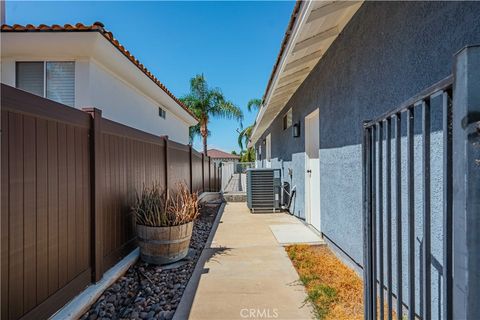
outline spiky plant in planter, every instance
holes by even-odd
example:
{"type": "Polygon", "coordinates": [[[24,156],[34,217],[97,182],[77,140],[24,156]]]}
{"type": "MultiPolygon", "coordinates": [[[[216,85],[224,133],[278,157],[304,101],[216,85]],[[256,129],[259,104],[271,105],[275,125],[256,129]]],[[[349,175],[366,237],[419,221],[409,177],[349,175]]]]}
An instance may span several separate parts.
{"type": "Polygon", "coordinates": [[[132,210],[136,219],[138,240],[141,253],[141,257],[145,262],[157,264],[165,264],[174,262],[183,258],[187,255],[193,227],[193,222],[198,216],[199,212],[198,197],[196,193],[191,193],[188,189],[185,184],[178,184],[176,189],[171,196],[157,184],[154,184],[150,187],[144,187],[140,195],[137,194],[137,198],[132,210]]]}

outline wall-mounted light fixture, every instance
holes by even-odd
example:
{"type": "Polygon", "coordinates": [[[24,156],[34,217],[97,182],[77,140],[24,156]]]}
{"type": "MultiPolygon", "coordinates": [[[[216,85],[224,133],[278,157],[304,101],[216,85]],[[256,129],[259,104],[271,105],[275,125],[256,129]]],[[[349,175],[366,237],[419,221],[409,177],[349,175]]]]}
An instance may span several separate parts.
{"type": "Polygon", "coordinates": [[[300,122],[297,122],[293,124],[292,129],[293,137],[295,138],[300,137],[300,122]]]}

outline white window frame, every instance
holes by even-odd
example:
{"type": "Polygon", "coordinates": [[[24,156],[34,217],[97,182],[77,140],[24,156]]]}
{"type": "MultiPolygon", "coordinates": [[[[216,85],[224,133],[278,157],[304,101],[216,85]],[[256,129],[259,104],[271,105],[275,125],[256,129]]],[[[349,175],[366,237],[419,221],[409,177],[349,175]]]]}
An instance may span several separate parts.
{"type": "Polygon", "coordinates": [[[166,118],[166,109],[164,107],[160,106],[158,107],[159,111],[159,117],[165,120],[166,118]]]}
{"type": "Polygon", "coordinates": [[[76,102],[76,75],[77,69],[76,71],[77,64],[76,66],[76,61],[72,59],[46,59],[42,60],[15,60],[15,67],[14,80],[15,86],[16,88],[17,80],[17,69],[16,64],[19,63],[24,63],[33,62],[31,63],[39,62],[43,63],[43,98],[50,99],[46,96],[47,90],[47,74],[46,76],[47,68],[47,63],[50,62],[72,62],[75,64],[74,83],[74,105],[70,106],[73,108],[76,102]]]}
{"type": "Polygon", "coordinates": [[[293,122],[293,111],[290,107],[284,115],[282,119],[282,123],[283,129],[284,131],[288,129],[292,126],[293,122]],[[286,125],[285,127],[285,123],[286,121],[286,125]]]}

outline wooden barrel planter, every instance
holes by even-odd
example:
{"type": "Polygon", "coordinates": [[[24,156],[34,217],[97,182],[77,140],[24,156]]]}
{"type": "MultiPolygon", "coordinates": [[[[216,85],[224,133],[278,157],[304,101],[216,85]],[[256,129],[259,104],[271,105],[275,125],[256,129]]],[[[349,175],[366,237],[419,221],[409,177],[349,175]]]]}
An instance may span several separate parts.
{"type": "Polygon", "coordinates": [[[141,225],[137,225],[137,229],[138,241],[140,249],[141,259],[148,263],[161,265],[175,262],[182,259],[188,254],[189,246],[192,234],[193,225],[193,221],[182,225],[167,227],[153,227],[141,225]]]}

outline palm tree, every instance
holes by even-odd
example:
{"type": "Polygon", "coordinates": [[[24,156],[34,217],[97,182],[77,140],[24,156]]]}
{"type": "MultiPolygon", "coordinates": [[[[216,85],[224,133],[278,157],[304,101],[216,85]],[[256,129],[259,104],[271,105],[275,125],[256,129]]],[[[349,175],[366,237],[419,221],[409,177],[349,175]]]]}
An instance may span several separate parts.
{"type": "Polygon", "coordinates": [[[248,148],[247,149],[241,156],[240,162],[251,162],[255,161],[255,149],[252,147],[248,148]]]}
{"type": "Polygon", "coordinates": [[[190,130],[190,140],[193,141],[193,138],[197,135],[201,135],[203,139],[203,149],[205,155],[207,155],[207,138],[209,134],[208,125],[211,117],[220,117],[230,119],[235,119],[241,121],[243,118],[243,114],[240,108],[239,108],[225,98],[223,94],[219,88],[209,88],[203,74],[194,76],[190,81],[190,93],[180,99],[195,115],[199,121],[198,125],[193,127],[190,130]]]}
{"type": "MultiPolygon", "coordinates": [[[[238,142],[239,147],[240,145],[241,152],[242,154],[244,150],[243,148],[244,144],[247,145],[252,133],[255,123],[254,124],[247,127],[240,131],[238,129],[237,132],[239,133],[238,142]]],[[[261,107],[262,100],[257,98],[253,98],[255,99],[250,99],[247,104],[247,108],[250,112],[255,109],[257,110],[261,107]]]]}
{"type": "Polygon", "coordinates": [[[244,151],[244,143],[246,147],[247,146],[253,130],[254,125],[252,125],[245,128],[241,131],[236,131],[239,133],[238,140],[238,144],[240,148],[241,152],[241,155],[244,151]]]}
{"type": "MultiPolygon", "coordinates": [[[[238,139],[238,145],[240,146],[242,158],[241,162],[250,162],[255,156],[253,148],[247,148],[245,155],[244,152],[244,143],[246,147],[247,146],[253,130],[255,123],[247,127],[240,131],[236,130],[239,134],[238,139]],[[244,158],[249,160],[243,160],[244,158]]],[[[261,106],[262,100],[257,98],[248,100],[247,107],[248,111],[252,111],[254,109],[258,110],[261,106]]]]}

